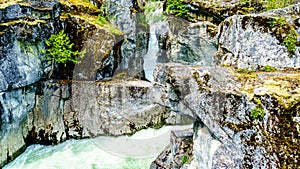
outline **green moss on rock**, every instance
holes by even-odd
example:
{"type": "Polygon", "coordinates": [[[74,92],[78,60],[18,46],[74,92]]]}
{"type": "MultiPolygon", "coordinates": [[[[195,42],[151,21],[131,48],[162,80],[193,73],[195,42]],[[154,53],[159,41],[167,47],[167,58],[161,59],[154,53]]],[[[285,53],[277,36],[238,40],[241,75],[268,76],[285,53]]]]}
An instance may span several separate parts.
{"type": "Polygon", "coordinates": [[[288,110],[290,109],[300,102],[300,90],[299,86],[300,82],[300,73],[293,71],[278,71],[269,73],[263,72],[256,72],[256,78],[241,77],[239,73],[234,73],[234,76],[238,78],[239,81],[242,85],[241,92],[247,95],[250,99],[254,97],[254,95],[258,95],[262,96],[268,94],[274,97],[278,102],[278,103],[283,109],[288,110]]]}

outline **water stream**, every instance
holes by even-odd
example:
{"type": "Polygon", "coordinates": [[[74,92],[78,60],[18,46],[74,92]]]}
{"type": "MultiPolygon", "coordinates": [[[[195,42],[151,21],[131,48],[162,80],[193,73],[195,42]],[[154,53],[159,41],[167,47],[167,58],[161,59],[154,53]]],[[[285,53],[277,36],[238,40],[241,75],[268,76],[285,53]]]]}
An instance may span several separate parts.
{"type": "Polygon", "coordinates": [[[64,169],[68,168],[77,169],[89,168],[94,169],[145,169],[149,168],[150,164],[169,143],[170,131],[180,129],[191,128],[191,124],[187,126],[166,126],[158,130],[150,129],[142,130],[129,137],[128,136],[114,137],[99,137],[91,139],[77,140],[70,140],[58,145],[54,146],[33,145],[27,148],[26,151],[10,163],[6,165],[3,169],[64,169]]]}
{"type": "Polygon", "coordinates": [[[145,75],[146,79],[147,79],[152,82],[154,81],[153,74],[154,68],[155,68],[157,63],[156,61],[156,57],[158,54],[159,50],[158,46],[158,42],[155,33],[155,25],[151,25],[150,23],[150,36],[148,46],[148,51],[146,55],[144,57],[144,65],[145,75]]]}
{"type": "Polygon", "coordinates": [[[148,43],[148,51],[146,55],[144,57],[144,67],[145,75],[146,79],[147,79],[152,82],[154,81],[153,72],[157,64],[163,62],[159,60],[159,56],[161,52],[159,46],[158,38],[159,34],[161,34],[165,33],[167,28],[166,28],[168,24],[165,20],[165,16],[163,14],[163,9],[162,7],[163,3],[159,2],[149,2],[151,3],[147,4],[146,9],[145,16],[146,14],[146,19],[149,25],[150,35],[148,43]]]}

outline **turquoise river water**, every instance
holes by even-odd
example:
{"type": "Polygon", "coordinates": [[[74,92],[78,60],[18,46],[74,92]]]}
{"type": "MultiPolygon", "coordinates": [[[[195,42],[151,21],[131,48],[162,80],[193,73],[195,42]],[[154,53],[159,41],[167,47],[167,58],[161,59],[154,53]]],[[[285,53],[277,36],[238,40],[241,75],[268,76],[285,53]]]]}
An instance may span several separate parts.
{"type": "Polygon", "coordinates": [[[166,126],[158,130],[150,129],[142,130],[129,137],[130,136],[112,137],[99,137],[91,139],[75,140],[69,140],[61,144],[54,146],[33,145],[27,148],[25,152],[18,157],[13,161],[5,166],[4,169],[148,169],[151,163],[169,143],[170,133],[171,130],[176,130],[180,129],[191,128],[190,124],[189,126],[166,126]]]}

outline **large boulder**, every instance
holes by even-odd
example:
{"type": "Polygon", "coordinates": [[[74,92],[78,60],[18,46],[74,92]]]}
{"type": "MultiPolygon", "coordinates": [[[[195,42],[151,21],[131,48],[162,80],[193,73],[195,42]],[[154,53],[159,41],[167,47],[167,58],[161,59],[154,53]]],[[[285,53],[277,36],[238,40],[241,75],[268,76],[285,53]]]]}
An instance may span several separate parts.
{"type": "Polygon", "coordinates": [[[241,68],[246,68],[257,69],[267,65],[280,68],[291,67],[300,68],[299,55],[299,46],[298,48],[299,40],[298,36],[299,30],[299,4],[291,7],[266,12],[266,13],[246,15],[235,15],[228,18],[219,25],[219,32],[217,36],[218,40],[218,52],[215,58],[215,63],[222,65],[229,65],[241,68]]]}
{"type": "Polygon", "coordinates": [[[177,17],[169,17],[169,28],[170,30],[168,34],[167,45],[167,56],[170,60],[174,62],[178,62],[187,64],[202,65],[210,66],[214,65],[213,61],[213,57],[212,57],[217,50],[217,45],[215,40],[213,39],[214,35],[210,30],[216,29],[216,26],[209,22],[204,22],[192,23],[177,17]]]}
{"type": "Polygon", "coordinates": [[[262,166],[266,168],[293,168],[297,167],[299,155],[299,140],[298,136],[300,124],[299,117],[299,102],[300,92],[297,87],[299,83],[299,73],[291,71],[281,71],[269,73],[261,72],[257,72],[250,75],[246,73],[237,73],[231,68],[217,68],[188,66],[169,64],[165,64],[161,72],[157,73],[160,77],[161,83],[164,79],[169,92],[173,95],[176,90],[176,100],[169,98],[170,102],[174,103],[169,108],[194,118],[196,122],[194,126],[194,159],[189,167],[194,168],[258,168],[262,166]],[[188,111],[184,112],[180,105],[184,105],[188,111]]]}

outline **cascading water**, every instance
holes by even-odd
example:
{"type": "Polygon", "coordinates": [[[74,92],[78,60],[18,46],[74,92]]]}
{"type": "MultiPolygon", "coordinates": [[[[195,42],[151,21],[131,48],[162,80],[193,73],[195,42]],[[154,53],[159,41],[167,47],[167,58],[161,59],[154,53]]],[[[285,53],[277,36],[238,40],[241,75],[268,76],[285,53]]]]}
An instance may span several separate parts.
{"type": "Polygon", "coordinates": [[[144,57],[144,64],[145,76],[149,81],[153,82],[154,78],[153,77],[153,72],[155,67],[157,63],[156,61],[156,57],[154,56],[157,56],[159,51],[157,37],[156,39],[155,30],[155,25],[151,25],[150,23],[150,36],[148,46],[148,50],[147,54],[144,57]]]}
{"type": "Polygon", "coordinates": [[[146,55],[144,57],[144,67],[145,75],[146,79],[152,82],[154,81],[153,74],[153,72],[158,62],[159,63],[165,62],[167,61],[158,58],[161,54],[162,52],[159,46],[161,46],[159,44],[158,37],[163,35],[167,32],[168,28],[168,24],[165,20],[165,16],[163,14],[162,2],[149,2],[151,3],[147,4],[146,8],[148,8],[148,12],[147,9],[145,13],[146,17],[146,21],[148,22],[150,30],[150,36],[148,44],[148,51],[146,55]],[[150,7],[155,5],[155,8],[150,7]],[[151,8],[155,10],[151,11],[151,8]]]}
{"type": "Polygon", "coordinates": [[[99,169],[142,169],[149,168],[150,164],[156,157],[169,143],[170,131],[176,129],[181,129],[190,128],[191,124],[187,126],[166,126],[158,130],[152,129],[148,129],[138,132],[130,137],[125,136],[117,137],[100,137],[92,139],[78,140],[70,140],[58,145],[54,146],[33,145],[27,148],[25,152],[13,161],[5,166],[3,169],[40,169],[44,168],[51,169],[63,169],[67,168],[78,169],[86,168],[99,169]]]}

